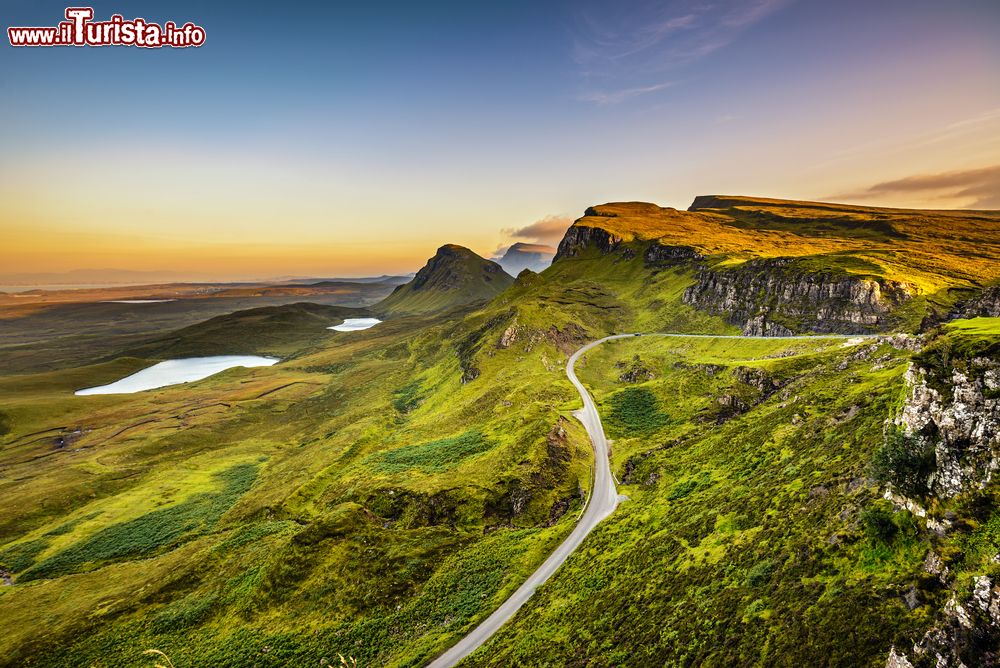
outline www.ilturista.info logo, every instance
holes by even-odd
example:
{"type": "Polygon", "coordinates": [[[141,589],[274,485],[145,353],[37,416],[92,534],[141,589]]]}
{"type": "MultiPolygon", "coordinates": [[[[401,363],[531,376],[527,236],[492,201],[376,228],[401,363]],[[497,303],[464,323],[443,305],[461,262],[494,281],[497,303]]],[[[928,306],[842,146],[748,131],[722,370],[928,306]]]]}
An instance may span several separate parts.
{"type": "Polygon", "coordinates": [[[125,21],[122,15],[115,14],[107,21],[93,22],[94,10],[90,7],[70,7],[65,10],[66,21],[61,22],[55,27],[11,27],[7,29],[10,44],[15,47],[90,46],[132,46],[148,48],[175,47],[199,47],[205,42],[206,32],[204,28],[189,22],[180,27],[171,20],[162,25],[147,22],[143,17],[125,21]]]}

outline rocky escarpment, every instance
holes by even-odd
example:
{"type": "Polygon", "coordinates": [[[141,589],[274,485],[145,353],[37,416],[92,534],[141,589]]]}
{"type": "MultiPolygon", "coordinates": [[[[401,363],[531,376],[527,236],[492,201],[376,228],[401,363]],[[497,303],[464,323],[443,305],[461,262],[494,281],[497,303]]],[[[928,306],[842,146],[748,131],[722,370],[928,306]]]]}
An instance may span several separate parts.
{"type": "Polygon", "coordinates": [[[970,668],[974,666],[997,666],[1000,660],[1000,590],[989,576],[979,576],[974,579],[972,592],[961,600],[954,594],[945,605],[942,621],[929,631],[915,644],[910,652],[895,647],[891,647],[885,668],[915,668],[926,666],[937,668],[970,668]]]}
{"type": "Polygon", "coordinates": [[[948,319],[983,317],[1000,317],[1000,286],[990,286],[972,298],[957,305],[949,315],[948,319]]]}
{"type": "Polygon", "coordinates": [[[949,498],[965,492],[982,489],[1000,466],[1000,363],[985,357],[976,357],[961,367],[950,368],[950,376],[940,378],[941,371],[912,365],[906,376],[910,392],[896,423],[910,439],[914,439],[917,450],[933,451],[934,465],[926,486],[938,498],[949,498]]]}
{"type": "Polygon", "coordinates": [[[652,243],[647,248],[643,255],[646,265],[656,267],[674,266],[685,264],[695,264],[703,261],[706,257],[690,246],[663,245],[658,243],[652,243]]]}
{"type": "Polygon", "coordinates": [[[741,327],[745,335],[781,336],[800,331],[823,333],[864,333],[885,330],[892,325],[892,311],[912,297],[908,285],[879,278],[858,276],[845,273],[807,271],[791,258],[752,259],[734,268],[700,270],[696,283],[683,292],[684,303],[726,318],[730,322],[741,327]]]}
{"type": "Polygon", "coordinates": [[[609,253],[617,249],[622,242],[622,238],[615,235],[603,229],[596,227],[574,225],[569,228],[560,242],[556,253],[553,262],[566,258],[577,256],[588,248],[595,248],[604,253],[609,253]]]}
{"type": "MultiPolygon", "coordinates": [[[[631,260],[638,254],[633,244],[625,245],[623,238],[599,227],[575,225],[568,229],[559,245],[558,250],[553,261],[578,256],[586,250],[592,248],[596,249],[603,254],[607,254],[620,251],[623,260],[631,260]]],[[[692,247],[684,245],[669,245],[652,241],[645,243],[645,249],[642,253],[644,263],[650,267],[663,267],[690,264],[695,265],[705,259],[705,256],[692,247]]],[[[586,215],[608,218],[615,217],[615,214],[588,209],[586,215]]]]}
{"type": "MultiPolygon", "coordinates": [[[[992,347],[966,356],[955,350],[946,338],[927,346],[916,358],[906,374],[907,394],[899,415],[890,423],[882,461],[890,463],[885,498],[926,521],[926,528],[943,540],[960,527],[963,519],[940,507],[954,498],[973,508],[975,500],[989,497],[987,487],[1000,465],[1000,361],[992,347]]],[[[995,584],[995,565],[1000,562],[1000,552],[988,560],[985,571],[973,570],[971,593],[961,585],[942,555],[933,550],[927,553],[923,570],[951,592],[935,623],[912,648],[892,647],[886,668],[918,668],[922,666],[949,668],[978,665],[997,665],[1000,660],[1000,589],[995,584]]]]}

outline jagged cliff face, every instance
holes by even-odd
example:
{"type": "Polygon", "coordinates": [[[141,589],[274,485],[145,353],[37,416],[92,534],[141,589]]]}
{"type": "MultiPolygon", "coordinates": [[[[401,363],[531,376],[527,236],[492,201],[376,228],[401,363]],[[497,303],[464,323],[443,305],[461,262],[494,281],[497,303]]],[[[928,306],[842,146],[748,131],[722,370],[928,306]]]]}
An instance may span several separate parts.
{"type": "Polygon", "coordinates": [[[817,273],[799,268],[792,258],[750,260],[735,268],[718,270],[704,269],[699,272],[696,283],[683,292],[684,303],[724,317],[741,328],[746,335],[781,336],[803,331],[827,333],[865,333],[887,330],[892,323],[892,312],[912,296],[912,289],[905,284],[845,274],[817,273]]]}
{"type": "Polygon", "coordinates": [[[972,593],[961,600],[955,595],[945,604],[943,619],[939,624],[930,630],[916,643],[909,654],[905,650],[892,647],[885,668],[914,668],[918,666],[932,666],[936,668],[972,668],[976,666],[996,666],[1000,660],[1000,653],[994,649],[1000,636],[1000,590],[989,576],[977,576],[974,580],[972,593]]]}
{"type": "Polygon", "coordinates": [[[992,286],[985,289],[974,297],[958,305],[949,315],[949,319],[981,317],[1000,317],[1000,286],[992,286]]]}
{"type": "Polygon", "coordinates": [[[568,229],[560,243],[553,261],[577,256],[589,248],[595,248],[606,254],[616,250],[623,239],[601,228],[574,225],[568,229]]]}
{"type": "MultiPolygon", "coordinates": [[[[894,505],[924,519],[927,528],[945,545],[952,543],[966,544],[960,535],[968,529],[968,519],[942,507],[975,508],[977,499],[990,499],[990,485],[1000,464],[1000,362],[994,349],[988,348],[967,356],[947,345],[936,345],[916,356],[905,377],[908,389],[901,410],[889,427],[901,430],[914,451],[930,453],[931,465],[921,486],[927,493],[910,499],[890,482],[884,494],[894,505]]],[[[910,648],[892,647],[885,668],[954,668],[1000,664],[1000,594],[994,565],[972,571],[970,588],[967,584],[970,573],[958,578],[935,547],[927,553],[923,569],[950,596],[938,611],[934,625],[910,648]]],[[[989,557],[989,564],[1000,564],[1000,553],[989,557]]],[[[954,552],[950,563],[955,566],[954,552]]]]}
{"type": "Polygon", "coordinates": [[[636,244],[599,227],[576,225],[569,229],[559,246],[556,260],[577,257],[589,249],[595,249],[603,254],[618,253],[622,260],[631,260],[641,253],[642,260],[648,268],[687,267],[695,274],[695,282],[683,292],[683,303],[723,318],[740,327],[745,335],[785,336],[800,332],[835,333],[867,333],[889,330],[894,323],[893,312],[913,297],[914,291],[908,284],[879,278],[832,272],[817,272],[801,267],[797,258],[775,258],[750,260],[736,267],[715,269],[706,266],[707,256],[692,246],[680,245],[665,245],[655,241],[636,244]]]}
{"type": "Polygon", "coordinates": [[[910,391],[896,424],[909,436],[919,440],[934,451],[935,466],[927,485],[939,498],[949,498],[965,492],[982,489],[989,482],[1000,465],[1000,362],[984,357],[975,357],[961,370],[955,367],[948,376],[941,378],[939,371],[912,365],[906,376],[910,391]]]}
{"type": "Polygon", "coordinates": [[[867,333],[893,330],[918,331],[922,318],[936,319],[1000,314],[1000,288],[994,288],[959,306],[956,301],[981,285],[1000,282],[1000,212],[983,212],[907,210],[733,196],[702,196],[686,211],[640,202],[617,202],[590,207],[567,231],[554,258],[557,263],[598,253],[614,255],[618,262],[640,258],[648,268],[678,267],[690,271],[694,282],[683,294],[683,303],[721,317],[752,335],[784,335],[801,332],[834,333],[867,333]]]}

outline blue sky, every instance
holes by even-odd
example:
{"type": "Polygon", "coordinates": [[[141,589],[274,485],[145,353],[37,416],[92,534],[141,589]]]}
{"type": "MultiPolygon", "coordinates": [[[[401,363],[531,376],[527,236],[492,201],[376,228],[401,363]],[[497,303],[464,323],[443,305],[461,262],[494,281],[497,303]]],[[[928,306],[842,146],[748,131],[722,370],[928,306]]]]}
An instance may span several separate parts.
{"type": "MultiPolygon", "coordinates": [[[[514,238],[506,233],[550,216],[567,222],[595,202],[640,199],[685,208],[695,195],[719,192],[814,199],[836,197],[875,204],[925,206],[988,206],[998,189],[991,167],[1000,164],[1000,3],[979,2],[719,0],[714,2],[282,3],[99,2],[93,6],[99,20],[115,12],[156,22],[190,20],[207,28],[207,43],[199,49],[69,48],[0,50],[1,137],[0,198],[8,202],[0,230],[8,239],[9,267],[164,266],[237,277],[260,273],[365,273],[413,268],[441,242],[460,242],[486,254],[514,238]]],[[[56,25],[66,5],[45,1],[7,0],[3,25],[56,25]]]]}

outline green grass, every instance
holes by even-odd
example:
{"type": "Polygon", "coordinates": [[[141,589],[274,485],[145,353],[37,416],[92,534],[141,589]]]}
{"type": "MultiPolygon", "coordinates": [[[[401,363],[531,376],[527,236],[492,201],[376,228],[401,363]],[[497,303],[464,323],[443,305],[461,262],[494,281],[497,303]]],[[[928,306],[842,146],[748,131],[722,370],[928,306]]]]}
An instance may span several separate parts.
{"type": "Polygon", "coordinates": [[[866,476],[871,457],[882,441],[882,422],[892,413],[908,355],[884,346],[868,358],[839,365],[858,347],[842,348],[842,342],[683,340],[648,337],[611,342],[591,352],[580,371],[581,379],[593,388],[607,423],[618,409],[615,398],[641,388],[640,407],[660,406],[673,418],[649,430],[617,433],[613,461],[620,479],[631,468],[630,483],[618,487],[630,499],[594,531],[585,551],[572,557],[517,618],[470,661],[470,665],[541,665],[557,652],[587,665],[883,665],[888,644],[923,632],[924,613],[907,611],[893,587],[920,575],[929,537],[900,531],[892,541],[870,541],[861,527],[861,513],[878,499],[878,488],[850,483],[866,476]],[[762,366],[787,389],[723,423],[704,418],[719,394],[734,391],[738,383],[729,370],[739,366],[762,366]],[[637,355],[657,371],[657,377],[638,388],[623,387],[617,363],[637,355]],[[845,634],[852,638],[850,651],[842,644],[845,634]],[[599,588],[586,583],[600,577],[599,588]]]}
{"type": "MultiPolygon", "coordinates": [[[[185,387],[118,397],[73,397],[73,388],[108,382],[149,363],[147,358],[124,358],[47,373],[0,376],[0,401],[11,428],[0,439],[0,551],[20,566],[14,587],[0,587],[1,665],[148,666],[142,650],[159,647],[179,665],[318,665],[342,652],[364,665],[421,666],[493,611],[571,530],[591,481],[591,449],[582,426],[570,417],[580,402],[564,373],[567,352],[612,331],[734,332],[733,325],[681,304],[681,295],[697,276],[691,267],[645,268],[640,254],[630,260],[589,252],[513,285],[485,306],[438,317],[399,317],[354,335],[298,336],[243,315],[234,319],[269,330],[290,359],[267,369],[235,370],[185,387]]],[[[997,540],[991,508],[954,504],[960,529],[939,541],[902,513],[892,514],[893,536],[866,533],[864,518],[882,506],[879,487],[867,479],[887,421],[898,409],[910,353],[875,342],[845,347],[843,340],[779,341],[639,337],[604,344],[577,364],[614,439],[612,465],[627,499],[469,665],[883,665],[889,643],[912,647],[946,597],[921,570],[928,549],[941,551],[961,579],[987,567],[997,540]],[[655,377],[638,385],[622,384],[618,364],[639,355],[655,377]],[[739,379],[738,366],[762,370],[781,385],[767,397],[739,379]],[[721,417],[717,399],[728,394],[745,400],[746,410],[721,417]],[[900,600],[912,582],[929,605],[910,612],[900,600]]],[[[888,259],[863,253],[827,258],[844,271],[896,271],[888,259]]],[[[226,340],[223,327],[187,331],[192,354],[226,340]]],[[[968,341],[952,329],[948,365],[963,364],[968,341]]],[[[622,247],[642,253],[638,240],[622,247]]]]}
{"type": "Polygon", "coordinates": [[[0,566],[14,573],[23,571],[30,567],[39,554],[45,550],[49,542],[46,538],[41,538],[22,542],[9,546],[0,552],[0,566]]]}
{"type": "Polygon", "coordinates": [[[562,355],[551,341],[538,342],[529,356],[513,350],[494,353],[496,332],[474,314],[456,319],[400,318],[351,336],[328,333],[318,344],[300,339],[287,362],[267,369],[237,370],[179,388],[117,397],[73,397],[74,388],[115,379],[149,363],[136,357],[55,373],[0,377],[0,396],[14,429],[0,440],[0,463],[11,476],[0,480],[6,512],[0,520],[0,551],[39,539],[12,588],[0,588],[0,613],[13,629],[0,640],[0,653],[17,665],[85,664],[146,665],[140,653],[149,647],[164,648],[177,665],[280,665],[283,657],[307,657],[310,664],[341,651],[374,666],[416,661],[440,651],[472,623],[483,618],[539,564],[570,529],[589,482],[590,447],[582,427],[563,418],[575,394],[554,362],[562,355]],[[491,381],[462,384],[454,345],[481,330],[486,342],[470,356],[491,381]],[[239,496],[211,473],[263,458],[254,484],[239,496]],[[80,429],[70,448],[54,448],[55,436],[80,429]],[[565,440],[550,445],[546,434],[565,421],[565,440]],[[37,614],[45,615],[46,645],[38,641],[37,614]]]}
{"type": "Polygon", "coordinates": [[[441,248],[416,275],[411,282],[401,286],[371,309],[377,313],[397,315],[412,314],[425,314],[444,311],[472,303],[487,301],[503,291],[513,283],[514,279],[503,271],[497,264],[483,258],[466,248],[454,245],[446,245],[441,248]]]}
{"type": "Polygon", "coordinates": [[[172,506],[151,512],[129,521],[112,525],[77,543],[45,559],[21,573],[18,579],[23,582],[38,579],[55,577],[76,571],[85,566],[98,566],[107,561],[145,556],[157,550],[174,546],[183,538],[189,539],[199,533],[212,529],[221,517],[252,484],[257,474],[257,466],[250,464],[236,466],[215,476],[221,487],[217,492],[196,495],[172,506]]]}
{"type": "Polygon", "coordinates": [[[418,406],[421,400],[421,384],[419,380],[415,380],[408,383],[394,392],[392,404],[395,409],[401,414],[405,414],[413,410],[418,406]]]}

